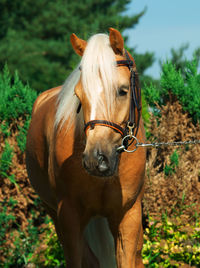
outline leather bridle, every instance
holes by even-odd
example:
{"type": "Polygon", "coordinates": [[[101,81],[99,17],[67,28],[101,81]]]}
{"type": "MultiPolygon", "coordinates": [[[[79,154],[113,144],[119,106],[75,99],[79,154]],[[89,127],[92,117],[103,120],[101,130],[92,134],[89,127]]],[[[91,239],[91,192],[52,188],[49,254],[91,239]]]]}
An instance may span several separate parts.
{"type": "MultiPolygon", "coordinates": [[[[131,141],[129,144],[128,140],[129,140],[133,137],[135,138],[137,134],[139,128],[139,124],[141,115],[141,91],[138,85],[136,85],[136,75],[134,67],[134,61],[130,59],[128,52],[125,49],[126,60],[124,60],[116,61],[118,67],[123,66],[125,66],[129,68],[130,72],[130,103],[129,118],[126,124],[126,127],[124,128],[117,124],[106,120],[92,120],[86,123],[84,129],[86,133],[89,128],[93,130],[95,126],[101,126],[108,127],[119,133],[122,137],[124,142],[125,137],[127,137],[127,141],[126,139],[124,143],[126,150],[132,143],[131,141]]],[[[78,108],[77,112],[79,112],[81,107],[81,103],[78,108]]]]}

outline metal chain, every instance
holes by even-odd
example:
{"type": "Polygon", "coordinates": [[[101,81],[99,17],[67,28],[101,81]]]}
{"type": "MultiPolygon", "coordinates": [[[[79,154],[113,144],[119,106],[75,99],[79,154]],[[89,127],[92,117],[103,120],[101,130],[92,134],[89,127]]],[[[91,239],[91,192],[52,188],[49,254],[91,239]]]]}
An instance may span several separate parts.
{"type": "Polygon", "coordinates": [[[192,141],[185,141],[181,142],[183,141],[173,142],[163,142],[147,143],[139,143],[141,142],[136,143],[136,145],[134,146],[139,147],[153,147],[155,148],[163,146],[180,146],[185,145],[196,144],[200,144],[200,140],[194,140],[192,141]]]}
{"type": "Polygon", "coordinates": [[[120,152],[122,151],[126,151],[125,152],[131,153],[136,151],[138,147],[152,147],[157,148],[163,146],[178,146],[194,144],[200,144],[200,140],[187,141],[169,142],[164,142],[146,143],[140,143],[136,137],[131,134],[130,134],[126,136],[122,139],[122,145],[116,149],[120,152]],[[134,149],[130,150],[129,151],[127,147],[124,143],[127,139],[131,140],[132,138],[132,142],[128,144],[131,145],[134,141],[137,142],[133,145],[135,145],[134,149]]]}

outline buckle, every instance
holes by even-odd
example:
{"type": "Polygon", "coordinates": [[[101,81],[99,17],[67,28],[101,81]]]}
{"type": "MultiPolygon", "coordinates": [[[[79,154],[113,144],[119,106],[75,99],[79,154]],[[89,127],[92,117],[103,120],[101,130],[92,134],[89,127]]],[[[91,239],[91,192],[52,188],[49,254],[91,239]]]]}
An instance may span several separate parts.
{"type": "Polygon", "coordinates": [[[135,127],[135,123],[133,123],[129,121],[128,120],[127,126],[128,130],[128,134],[131,138],[133,135],[133,131],[135,127]]]}

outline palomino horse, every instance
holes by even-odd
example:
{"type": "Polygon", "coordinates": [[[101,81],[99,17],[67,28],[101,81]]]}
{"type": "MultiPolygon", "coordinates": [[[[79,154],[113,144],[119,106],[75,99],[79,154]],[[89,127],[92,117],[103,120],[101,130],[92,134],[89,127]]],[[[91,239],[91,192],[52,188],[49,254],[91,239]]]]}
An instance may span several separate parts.
{"type": "Polygon", "coordinates": [[[141,256],[143,240],[141,199],[143,195],[146,154],[145,149],[139,148],[132,154],[123,151],[135,149],[135,135],[140,142],[145,142],[145,134],[142,119],[139,121],[141,108],[140,91],[138,85],[138,77],[134,60],[124,48],[124,42],[122,36],[117,30],[110,28],[110,34],[97,34],[91,37],[88,42],[80,39],[74,34],[71,35],[72,48],[82,57],[80,64],[67,79],[63,86],[51,89],[41,94],[37,99],[33,108],[32,119],[27,139],[26,160],[29,177],[32,184],[44,203],[49,214],[53,219],[58,237],[63,246],[67,268],[121,267],[125,268],[144,267],[141,256]]]}

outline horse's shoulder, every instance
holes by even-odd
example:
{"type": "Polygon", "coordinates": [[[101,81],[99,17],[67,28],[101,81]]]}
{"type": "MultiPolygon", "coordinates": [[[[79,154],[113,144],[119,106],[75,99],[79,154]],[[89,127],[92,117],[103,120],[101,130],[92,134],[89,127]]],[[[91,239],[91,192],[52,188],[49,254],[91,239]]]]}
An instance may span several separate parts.
{"type": "Polygon", "coordinates": [[[57,96],[59,92],[61,87],[56,87],[58,88],[53,88],[49,90],[45,91],[38,96],[35,102],[33,107],[32,116],[28,133],[27,138],[27,150],[29,154],[35,157],[41,167],[44,166],[45,157],[44,157],[47,151],[46,145],[49,146],[49,141],[52,134],[53,124],[53,119],[55,108],[57,96]]]}
{"type": "Polygon", "coordinates": [[[62,87],[58,87],[45,91],[38,96],[35,102],[33,107],[32,116],[28,133],[27,144],[28,145],[33,143],[35,148],[41,148],[41,150],[44,146],[44,138],[47,139],[50,135],[51,132],[52,134],[53,124],[53,120],[55,111],[57,96],[61,88],[62,87]]]}
{"type": "Polygon", "coordinates": [[[53,88],[45,91],[40,94],[37,98],[35,102],[33,107],[32,116],[36,113],[41,106],[47,104],[48,107],[48,101],[50,101],[53,97],[59,93],[62,87],[63,86],[59,86],[54,88],[53,88]]]}

